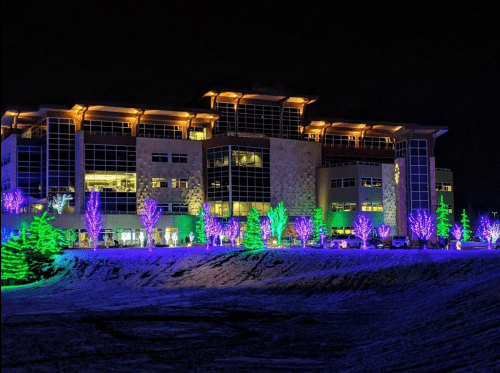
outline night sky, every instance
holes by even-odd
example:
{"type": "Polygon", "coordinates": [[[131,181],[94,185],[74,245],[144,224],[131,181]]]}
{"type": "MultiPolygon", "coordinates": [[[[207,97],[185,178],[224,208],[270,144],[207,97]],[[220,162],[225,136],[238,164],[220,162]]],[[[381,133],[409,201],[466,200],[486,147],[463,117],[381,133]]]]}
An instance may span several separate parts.
{"type": "Polygon", "coordinates": [[[436,141],[436,167],[453,169],[455,185],[455,218],[463,208],[477,212],[500,211],[500,127],[498,111],[500,85],[498,52],[500,45],[496,32],[498,8],[473,5],[456,9],[421,9],[377,9],[320,8],[301,3],[294,7],[287,3],[272,7],[263,3],[211,3],[203,9],[191,2],[184,8],[163,6],[159,9],[145,2],[134,2],[132,6],[120,5],[112,9],[91,1],[79,3],[56,1],[32,3],[2,1],[1,18],[1,113],[9,106],[37,107],[42,104],[72,105],[81,100],[154,106],[179,106],[191,102],[213,87],[248,89],[268,87],[275,91],[296,94],[317,95],[319,100],[308,107],[307,116],[413,123],[448,126],[450,131],[436,141]]]}

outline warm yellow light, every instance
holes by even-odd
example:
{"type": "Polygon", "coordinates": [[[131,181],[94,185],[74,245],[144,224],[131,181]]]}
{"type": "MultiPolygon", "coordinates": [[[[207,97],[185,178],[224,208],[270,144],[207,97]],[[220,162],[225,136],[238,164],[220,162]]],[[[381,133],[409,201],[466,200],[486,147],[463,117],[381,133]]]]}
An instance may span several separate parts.
{"type": "Polygon", "coordinates": [[[399,164],[396,163],[395,168],[395,184],[398,185],[399,183],[399,174],[400,176],[399,164]]]}

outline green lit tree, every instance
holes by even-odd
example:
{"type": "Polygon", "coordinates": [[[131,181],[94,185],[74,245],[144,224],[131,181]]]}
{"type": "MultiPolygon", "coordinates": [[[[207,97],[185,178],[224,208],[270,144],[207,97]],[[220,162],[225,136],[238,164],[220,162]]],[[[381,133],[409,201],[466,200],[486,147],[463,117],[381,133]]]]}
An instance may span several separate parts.
{"type": "Polygon", "coordinates": [[[78,234],[75,229],[68,229],[64,231],[67,240],[71,246],[72,247],[73,247],[78,238],[78,234]]]}
{"type": "Polygon", "coordinates": [[[243,244],[246,249],[260,249],[264,247],[263,240],[261,234],[260,220],[260,216],[256,208],[252,207],[251,211],[247,218],[246,229],[243,241],[243,244]]]}
{"type": "Polygon", "coordinates": [[[288,217],[286,214],[286,209],[281,201],[276,208],[271,208],[266,212],[271,222],[271,234],[277,236],[277,244],[280,245],[283,232],[285,228],[288,221],[288,217]]]}
{"type": "Polygon", "coordinates": [[[203,207],[201,207],[198,216],[198,220],[196,223],[195,231],[196,231],[198,242],[202,243],[206,243],[205,225],[204,218],[204,212],[203,207]]]}
{"type": "Polygon", "coordinates": [[[2,244],[1,251],[1,280],[8,280],[12,279],[19,280],[26,279],[30,272],[28,263],[24,249],[26,234],[25,228],[22,228],[20,236],[13,236],[6,242],[2,244]]]}
{"type": "Polygon", "coordinates": [[[436,211],[437,229],[437,235],[441,237],[446,237],[448,236],[451,225],[449,222],[449,213],[448,206],[444,202],[443,194],[441,196],[439,206],[436,211]]]}
{"type": "Polygon", "coordinates": [[[323,212],[321,208],[316,208],[314,209],[313,220],[313,240],[319,242],[320,238],[321,230],[321,228],[323,228],[323,232],[326,228],[326,226],[324,221],[323,212]]]}
{"type": "Polygon", "coordinates": [[[463,213],[461,214],[462,218],[461,223],[463,227],[463,240],[464,242],[469,241],[470,237],[471,237],[472,231],[469,229],[468,229],[470,226],[470,220],[469,220],[465,209],[463,209],[463,213]]]}
{"type": "Polygon", "coordinates": [[[47,217],[47,212],[44,212],[42,216],[34,216],[32,221],[27,230],[29,234],[27,236],[27,244],[33,251],[41,254],[42,256],[49,257],[56,253],[59,253],[63,247],[69,244],[68,240],[66,239],[64,231],[58,228],[53,227],[48,221],[54,220],[55,216],[47,217]]]}

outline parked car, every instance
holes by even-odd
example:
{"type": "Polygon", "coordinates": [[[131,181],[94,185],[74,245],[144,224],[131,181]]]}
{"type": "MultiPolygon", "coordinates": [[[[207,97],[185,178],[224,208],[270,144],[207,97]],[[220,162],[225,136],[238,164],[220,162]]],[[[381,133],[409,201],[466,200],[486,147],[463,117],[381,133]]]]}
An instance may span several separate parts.
{"type": "Polygon", "coordinates": [[[396,235],[392,237],[392,242],[391,246],[396,248],[401,247],[406,248],[410,247],[410,241],[408,236],[404,235],[396,235]]]}
{"type": "Polygon", "coordinates": [[[377,238],[373,237],[374,238],[370,238],[367,242],[367,248],[372,249],[381,249],[383,248],[383,244],[381,240],[377,238]]]}
{"type": "Polygon", "coordinates": [[[320,244],[321,243],[313,243],[315,244],[311,244],[310,247],[313,248],[322,248],[325,246],[320,244]]]}
{"type": "Polygon", "coordinates": [[[340,248],[360,248],[362,244],[362,240],[354,235],[350,234],[342,234],[335,237],[331,240],[331,247],[334,247],[337,242],[339,243],[340,248]]]}

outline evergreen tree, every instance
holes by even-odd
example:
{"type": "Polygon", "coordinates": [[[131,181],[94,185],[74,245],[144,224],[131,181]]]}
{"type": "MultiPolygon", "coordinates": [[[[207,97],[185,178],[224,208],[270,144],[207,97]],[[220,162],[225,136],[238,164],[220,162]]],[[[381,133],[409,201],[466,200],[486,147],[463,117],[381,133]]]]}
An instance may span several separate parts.
{"type": "Polygon", "coordinates": [[[20,236],[13,236],[1,246],[1,280],[14,279],[23,279],[27,278],[30,272],[29,267],[24,249],[24,244],[23,237],[26,238],[26,231],[23,229],[20,236]]]}
{"type": "Polygon", "coordinates": [[[471,226],[467,223],[470,223],[470,220],[469,220],[465,209],[463,209],[463,213],[461,214],[462,218],[461,223],[463,227],[463,240],[464,242],[469,241],[470,237],[471,237],[472,231],[469,229],[467,229],[471,226]]]}
{"type": "Polygon", "coordinates": [[[288,221],[288,217],[286,214],[286,209],[281,201],[276,208],[271,208],[266,212],[271,222],[271,233],[274,237],[275,233],[277,236],[277,244],[280,245],[283,232],[285,228],[288,221]]]}
{"type": "Polygon", "coordinates": [[[246,249],[260,249],[264,247],[264,245],[261,234],[260,219],[259,213],[255,207],[252,207],[251,211],[247,218],[246,228],[245,235],[243,240],[243,244],[246,249]]]}
{"type": "Polygon", "coordinates": [[[27,229],[29,234],[27,237],[27,245],[35,252],[39,253],[47,258],[61,251],[62,247],[68,245],[69,243],[63,230],[54,227],[48,222],[54,219],[54,216],[47,218],[47,212],[44,212],[41,217],[34,216],[32,222],[27,229]]]}
{"type": "Polygon", "coordinates": [[[204,212],[203,207],[201,207],[198,216],[198,220],[196,223],[195,231],[196,231],[198,242],[202,243],[206,243],[205,225],[204,220],[204,212]]]}
{"type": "Polygon", "coordinates": [[[437,218],[437,235],[443,237],[447,237],[448,235],[449,230],[451,226],[449,223],[449,212],[448,207],[444,202],[443,196],[441,195],[440,203],[439,206],[436,211],[437,218]]]}
{"type": "Polygon", "coordinates": [[[323,212],[321,208],[316,208],[314,209],[313,220],[313,239],[317,242],[321,241],[320,240],[321,228],[323,228],[323,232],[325,230],[326,226],[324,221],[323,212]]]}

